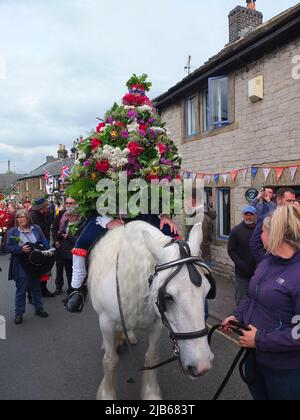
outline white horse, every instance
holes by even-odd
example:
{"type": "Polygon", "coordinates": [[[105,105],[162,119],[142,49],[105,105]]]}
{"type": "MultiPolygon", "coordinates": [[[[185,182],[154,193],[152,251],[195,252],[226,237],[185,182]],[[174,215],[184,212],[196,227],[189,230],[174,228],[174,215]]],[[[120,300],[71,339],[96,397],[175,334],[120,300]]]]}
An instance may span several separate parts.
{"type": "MultiPolygon", "coordinates": [[[[172,268],[158,273],[150,289],[148,279],[155,270],[155,266],[181,259],[178,245],[164,247],[170,243],[170,238],[165,236],[159,230],[144,222],[132,222],[125,227],[121,227],[111,231],[97,244],[91,254],[89,270],[89,286],[93,307],[99,315],[100,326],[103,337],[105,353],[103,361],[104,376],[97,395],[98,400],[111,400],[116,399],[116,369],[119,358],[116,349],[116,333],[122,330],[120,311],[117,295],[116,268],[118,265],[118,275],[122,308],[127,329],[131,331],[142,329],[149,333],[149,347],[145,361],[145,366],[155,366],[159,361],[159,341],[163,326],[156,305],[158,292],[167,279],[177,268],[172,268]]],[[[201,271],[202,287],[197,287],[192,284],[186,264],[180,272],[167,286],[167,309],[166,316],[173,330],[177,333],[186,333],[205,329],[205,300],[210,288],[209,282],[201,271]]],[[[206,336],[197,339],[178,341],[181,357],[181,362],[185,372],[193,377],[201,376],[212,368],[213,357],[206,336]]],[[[160,388],[157,379],[157,370],[143,372],[141,397],[145,400],[157,400],[162,399],[160,388]]],[[[189,244],[193,255],[198,256],[202,239],[202,224],[194,226],[189,238],[189,244]]]]}

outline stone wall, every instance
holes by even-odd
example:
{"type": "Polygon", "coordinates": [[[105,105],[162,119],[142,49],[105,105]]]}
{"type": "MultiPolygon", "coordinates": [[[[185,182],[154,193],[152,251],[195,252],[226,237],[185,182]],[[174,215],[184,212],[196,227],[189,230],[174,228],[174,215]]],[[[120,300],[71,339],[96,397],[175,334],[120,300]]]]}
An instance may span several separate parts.
{"type": "MultiPolygon", "coordinates": [[[[295,80],[292,76],[292,58],[300,54],[300,38],[264,56],[255,62],[234,72],[230,76],[234,81],[234,100],[235,104],[234,119],[231,131],[220,130],[220,135],[214,131],[213,135],[198,133],[197,140],[190,140],[184,139],[183,115],[183,107],[184,99],[162,111],[162,116],[172,134],[173,139],[178,145],[183,156],[184,168],[192,172],[215,173],[222,173],[253,166],[274,166],[300,165],[300,80],[295,80]],[[248,81],[260,75],[264,75],[264,100],[253,104],[248,97],[248,81]]],[[[232,228],[241,221],[241,209],[246,204],[245,195],[246,190],[250,187],[260,188],[265,183],[261,170],[254,181],[250,170],[245,181],[240,174],[235,183],[229,182],[225,185],[231,187],[232,228]]],[[[214,257],[217,270],[232,273],[232,264],[226,253],[227,242],[215,238],[214,251],[214,257]]],[[[300,170],[293,183],[287,169],[281,179],[278,183],[274,175],[270,175],[266,183],[276,186],[300,186],[300,170]]],[[[213,188],[215,195],[216,186],[213,180],[210,185],[205,185],[213,188]]],[[[218,187],[225,186],[221,178],[218,187]]]]}

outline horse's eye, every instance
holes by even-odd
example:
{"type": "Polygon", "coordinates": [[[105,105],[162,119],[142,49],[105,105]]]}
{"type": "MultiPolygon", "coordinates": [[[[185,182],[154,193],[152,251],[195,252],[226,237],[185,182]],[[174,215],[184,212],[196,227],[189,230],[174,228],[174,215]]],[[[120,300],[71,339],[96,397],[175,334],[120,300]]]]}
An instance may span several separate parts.
{"type": "Polygon", "coordinates": [[[174,300],[173,296],[169,295],[171,294],[165,293],[164,295],[164,299],[168,302],[174,302],[174,300]]]}

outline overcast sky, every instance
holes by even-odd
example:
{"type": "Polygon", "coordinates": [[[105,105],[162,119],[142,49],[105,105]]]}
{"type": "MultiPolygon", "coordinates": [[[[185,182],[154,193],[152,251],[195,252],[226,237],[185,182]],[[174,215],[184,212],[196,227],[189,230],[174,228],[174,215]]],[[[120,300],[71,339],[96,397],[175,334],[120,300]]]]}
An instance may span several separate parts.
{"type": "MultiPolygon", "coordinates": [[[[64,143],[70,149],[73,140],[96,126],[96,117],[101,115],[125,93],[125,83],[133,73],[147,73],[153,84],[152,97],[162,93],[186,76],[184,69],[189,54],[192,54],[192,65],[197,68],[225,46],[228,41],[228,12],[238,5],[244,5],[247,0],[150,0],[0,0],[0,173],[7,171],[7,159],[12,161],[12,170],[20,173],[29,171],[44,163],[46,155],[56,154],[58,143],[64,143]]],[[[264,12],[265,21],[299,2],[294,0],[257,0],[257,9],[264,12]]]]}

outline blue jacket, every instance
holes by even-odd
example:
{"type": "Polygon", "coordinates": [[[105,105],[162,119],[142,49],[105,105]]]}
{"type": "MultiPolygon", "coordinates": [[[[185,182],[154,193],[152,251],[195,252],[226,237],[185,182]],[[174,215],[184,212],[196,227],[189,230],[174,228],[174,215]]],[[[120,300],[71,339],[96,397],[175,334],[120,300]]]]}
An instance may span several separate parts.
{"type": "Polygon", "coordinates": [[[257,349],[257,361],[262,365],[272,369],[283,370],[300,369],[300,339],[295,339],[292,332],[296,330],[299,335],[299,328],[293,324],[293,319],[296,315],[300,315],[300,252],[297,252],[292,258],[288,260],[270,255],[268,255],[258,267],[250,283],[248,296],[244,298],[236,310],[234,314],[239,321],[245,325],[253,324],[258,330],[256,339],[257,349]]]}
{"type": "Polygon", "coordinates": [[[256,208],[257,212],[258,218],[267,216],[267,214],[268,214],[275,211],[277,207],[277,206],[276,202],[272,201],[268,203],[264,201],[259,201],[256,199],[254,199],[251,203],[252,206],[256,208]]]}
{"type": "MultiPolygon", "coordinates": [[[[22,248],[19,244],[18,238],[20,237],[20,232],[17,228],[13,228],[8,232],[6,244],[6,251],[11,254],[11,257],[9,271],[9,280],[14,280],[18,279],[27,275],[23,268],[22,263],[21,265],[20,257],[23,253],[22,248]]],[[[45,249],[50,249],[50,246],[41,229],[38,225],[33,225],[33,232],[36,238],[37,242],[42,244],[47,248],[45,249]]]]}
{"type": "Polygon", "coordinates": [[[263,245],[261,237],[263,232],[263,229],[264,217],[262,217],[258,219],[257,224],[249,243],[251,252],[254,259],[257,265],[261,263],[265,257],[266,252],[263,245]]]}

